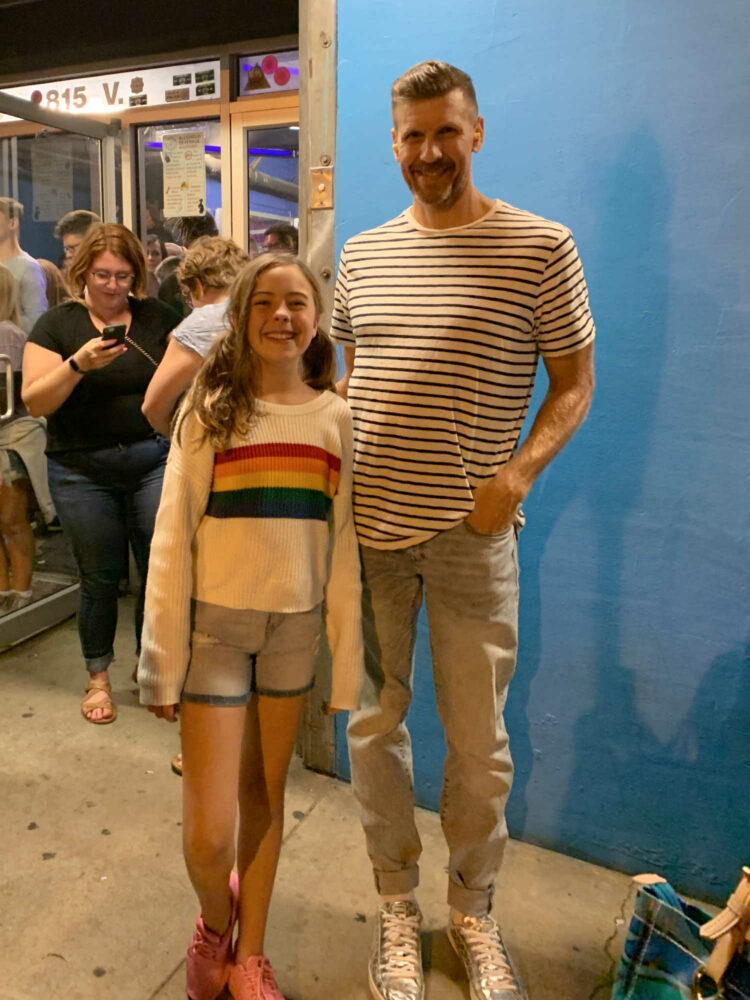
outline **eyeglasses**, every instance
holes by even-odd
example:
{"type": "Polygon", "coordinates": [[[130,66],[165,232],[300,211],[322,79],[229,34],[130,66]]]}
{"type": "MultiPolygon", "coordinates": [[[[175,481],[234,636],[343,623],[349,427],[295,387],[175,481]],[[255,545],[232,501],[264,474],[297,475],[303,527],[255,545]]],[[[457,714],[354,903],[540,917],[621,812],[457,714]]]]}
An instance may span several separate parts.
{"type": "Polygon", "coordinates": [[[104,285],[109,284],[110,280],[114,278],[116,285],[125,287],[130,285],[133,281],[135,276],[132,272],[128,273],[122,272],[116,273],[100,270],[92,270],[89,273],[98,284],[104,285]]]}

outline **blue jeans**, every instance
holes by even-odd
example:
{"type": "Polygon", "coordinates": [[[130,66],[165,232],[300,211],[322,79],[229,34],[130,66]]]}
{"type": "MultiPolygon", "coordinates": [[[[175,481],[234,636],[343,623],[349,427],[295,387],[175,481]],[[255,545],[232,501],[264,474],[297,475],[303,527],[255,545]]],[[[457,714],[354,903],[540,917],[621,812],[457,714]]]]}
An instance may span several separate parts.
{"type": "Polygon", "coordinates": [[[132,549],[140,578],[135,622],[137,652],[140,648],[145,588],[151,539],[160,498],[169,441],[160,437],[99,450],[69,452],[48,457],[48,470],[50,490],[63,529],[72,547],[80,574],[80,600],[78,618],[79,638],[87,669],[92,673],[106,670],[114,658],[113,646],[117,622],[119,581],[127,575],[129,542],[132,549]]]}
{"type": "Polygon", "coordinates": [[[407,893],[417,885],[421,844],[414,817],[411,741],[405,722],[411,699],[417,617],[424,591],[427,606],[436,700],[447,743],[440,806],[441,821],[449,850],[448,903],[465,914],[481,917],[491,909],[495,880],[507,840],[505,805],[511,786],[513,769],[503,715],[507,689],[515,667],[517,644],[518,576],[516,528],[497,535],[479,535],[463,522],[415,546],[395,551],[361,547],[363,574],[363,618],[366,677],[359,710],[351,714],[348,735],[353,790],[359,806],[377,889],[382,894],[407,893]]]}

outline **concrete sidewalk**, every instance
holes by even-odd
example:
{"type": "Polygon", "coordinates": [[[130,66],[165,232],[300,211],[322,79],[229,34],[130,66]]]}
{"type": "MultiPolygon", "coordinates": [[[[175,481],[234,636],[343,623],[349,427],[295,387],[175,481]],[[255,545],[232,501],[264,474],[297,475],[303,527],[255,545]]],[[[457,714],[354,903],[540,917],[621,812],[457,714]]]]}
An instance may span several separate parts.
{"type": "MultiPolygon", "coordinates": [[[[133,667],[132,602],[125,600],[112,675],[119,719],[110,726],[87,725],[79,712],[85,677],[72,620],[0,657],[2,777],[0,783],[2,853],[0,891],[0,1000],[184,1000],[184,955],[198,909],[180,855],[180,780],[170,772],[169,759],[178,748],[177,728],[157,720],[138,705],[130,675],[133,667]]],[[[288,1000],[365,1000],[368,996],[367,963],[376,899],[351,791],[347,784],[307,771],[295,760],[290,773],[285,841],[270,918],[267,951],[288,1000]]],[[[496,913],[533,1000],[607,1000],[608,978],[623,935],[622,911],[630,891],[626,876],[512,841],[498,887],[496,913]]],[[[437,815],[420,810],[419,823],[425,845],[418,897],[425,916],[424,950],[428,1000],[468,1000],[468,989],[444,932],[446,852],[437,815]]]]}

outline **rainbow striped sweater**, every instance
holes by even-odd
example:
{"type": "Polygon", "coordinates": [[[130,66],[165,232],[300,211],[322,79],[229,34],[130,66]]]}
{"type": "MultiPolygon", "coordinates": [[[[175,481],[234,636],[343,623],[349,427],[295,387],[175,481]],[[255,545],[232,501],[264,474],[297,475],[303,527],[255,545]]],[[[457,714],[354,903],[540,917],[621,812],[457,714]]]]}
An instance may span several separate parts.
{"type": "Polygon", "coordinates": [[[186,419],[180,440],[172,443],[151,547],[139,679],[143,704],[178,703],[189,663],[191,599],[228,608],[283,612],[306,611],[325,600],[327,633],[333,661],[332,706],[339,708],[356,708],[363,667],[359,556],[351,509],[352,467],[352,421],[346,402],[326,391],[309,402],[290,406],[259,401],[247,438],[231,441],[228,449],[217,453],[203,438],[194,415],[186,419]]]}

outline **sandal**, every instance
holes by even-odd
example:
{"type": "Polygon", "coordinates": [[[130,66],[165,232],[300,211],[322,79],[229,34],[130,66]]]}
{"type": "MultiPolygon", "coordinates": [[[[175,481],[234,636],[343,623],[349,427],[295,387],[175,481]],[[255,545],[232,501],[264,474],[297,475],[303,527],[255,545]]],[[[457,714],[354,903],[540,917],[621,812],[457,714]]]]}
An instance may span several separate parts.
{"type": "Polygon", "coordinates": [[[81,704],[81,711],[86,721],[96,725],[102,725],[114,722],[117,716],[117,710],[111,698],[111,686],[109,682],[98,682],[90,681],[86,688],[86,693],[81,704]],[[111,714],[107,717],[95,719],[89,717],[88,713],[96,709],[110,710],[111,714]]]}

